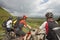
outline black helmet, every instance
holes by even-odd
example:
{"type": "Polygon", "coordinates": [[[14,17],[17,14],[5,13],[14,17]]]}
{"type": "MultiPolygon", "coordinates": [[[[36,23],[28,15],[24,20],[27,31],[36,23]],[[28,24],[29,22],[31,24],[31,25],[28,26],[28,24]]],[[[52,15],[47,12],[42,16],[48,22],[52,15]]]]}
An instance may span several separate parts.
{"type": "Polygon", "coordinates": [[[11,16],[8,18],[12,20],[14,18],[11,16]]]}
{"type": "Polygon", "coordinates": [[[53,16],[52,12],[47,12],[45,16],[48,18],[53,18],[53,16]]]}

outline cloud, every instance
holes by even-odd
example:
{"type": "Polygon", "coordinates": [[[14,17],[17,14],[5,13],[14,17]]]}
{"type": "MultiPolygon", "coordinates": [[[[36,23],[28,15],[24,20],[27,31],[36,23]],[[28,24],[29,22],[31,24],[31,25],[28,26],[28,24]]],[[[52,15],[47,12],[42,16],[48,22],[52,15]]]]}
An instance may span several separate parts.
{"type": "Polygon", "coordinates": [[[23,14],[30,16],[38,16],[36,15],[41,16],[41,15],[44,16],[47,11],[51,11],[57,15],[60,13],[60,6],[59,8],[60,4],[60,1],[58,0],[0,0],[0,6],[1,6],[6,9],[12,14],[18,16],[25,15],[23,14]]]}

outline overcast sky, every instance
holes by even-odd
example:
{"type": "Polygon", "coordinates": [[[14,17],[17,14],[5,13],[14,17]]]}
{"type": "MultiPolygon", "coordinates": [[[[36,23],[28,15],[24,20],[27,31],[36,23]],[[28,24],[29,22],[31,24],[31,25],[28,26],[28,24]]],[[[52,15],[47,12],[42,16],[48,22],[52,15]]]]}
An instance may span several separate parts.
{"type": "Polygon", "coordinates": [[[12,14],[16,16],[20,16],[24,15],[31,16],[44,16],[46,12],[51,11],[56,15],[60,15],[60,0],[0,0],[0,6],[7,10],[8,11],[12,14]]]}

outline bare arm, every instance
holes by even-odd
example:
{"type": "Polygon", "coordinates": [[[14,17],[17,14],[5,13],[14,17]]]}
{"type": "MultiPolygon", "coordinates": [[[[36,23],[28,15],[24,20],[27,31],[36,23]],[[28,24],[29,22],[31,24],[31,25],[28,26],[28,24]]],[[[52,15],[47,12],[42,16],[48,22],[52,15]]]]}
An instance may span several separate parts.
{"type": "Polygon", "coordinates": [[[29,27],[27,28],[31,29],[31,26],[27,25],[28,26],[24,25],[24,27],[29,27]]]}
{"type": "Polygon", "coordinates": [[[28,28],[31,29],[31,26],[27,25],[28,28]]]}

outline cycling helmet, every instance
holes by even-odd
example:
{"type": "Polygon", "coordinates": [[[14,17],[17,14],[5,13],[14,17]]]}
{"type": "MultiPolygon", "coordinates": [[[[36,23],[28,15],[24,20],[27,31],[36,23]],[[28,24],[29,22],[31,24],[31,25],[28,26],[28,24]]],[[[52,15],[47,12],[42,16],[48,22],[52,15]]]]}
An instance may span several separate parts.
{"type": "Polygon", "coordinates": [[[47,12],[45,16],[48,18],[53,18],[53,16],[52,12],[47,12]]]}
{"type": "Polygon", "coordinates": [[[24,15],[23,18],[26,19],[27,17],[28,16],[24,15]]]}

